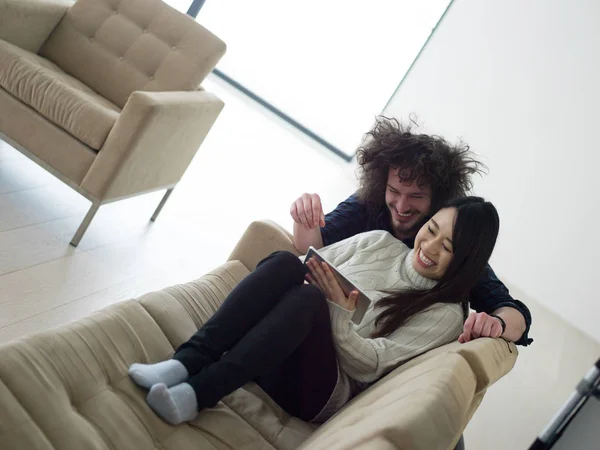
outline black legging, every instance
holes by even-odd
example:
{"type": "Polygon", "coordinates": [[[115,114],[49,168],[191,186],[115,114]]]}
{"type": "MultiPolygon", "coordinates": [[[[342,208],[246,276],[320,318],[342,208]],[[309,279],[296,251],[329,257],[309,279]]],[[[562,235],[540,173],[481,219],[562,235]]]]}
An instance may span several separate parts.
{"type": "Polygon", "coordinates": [[[199,409],[213,406],[226,395],[241,387],[249,381],[255,381],[287,412],[306,421],[314,419],[325,405],[337,382],[337,361],[332,337],[328,308],[323,294],[315,287],[304,283],[306,269],[297,257],[288,252],[276,252],[260,262],[256,269],[236,286],[213,316],[185,343],[178,348],[173,358],[184,364],[190,375],[189,383],[196,393],[199,409]]]}

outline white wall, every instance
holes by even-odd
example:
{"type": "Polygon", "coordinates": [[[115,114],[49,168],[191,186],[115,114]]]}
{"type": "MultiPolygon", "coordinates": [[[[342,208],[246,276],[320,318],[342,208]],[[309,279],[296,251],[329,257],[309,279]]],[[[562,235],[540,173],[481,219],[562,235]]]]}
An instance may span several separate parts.
{"type": "MultiPolygon", "coordinates": [[[[600,249],[600,111],[600,2],[593,0],[455,0],[433,37],[386,109],[385,114],[403,118],[414,112],[422,119],[424,131],[438,133],[452,140],[460,136],[479,154],[490,168],[490,174],[476,182],[475,191],[495,202],[501,217],[501,235],[492,263],[499,276],[600,342],[600,290],[598,286],[600,249]]],[[[535,316],[532,334],[535,339],[535,316]]]]}

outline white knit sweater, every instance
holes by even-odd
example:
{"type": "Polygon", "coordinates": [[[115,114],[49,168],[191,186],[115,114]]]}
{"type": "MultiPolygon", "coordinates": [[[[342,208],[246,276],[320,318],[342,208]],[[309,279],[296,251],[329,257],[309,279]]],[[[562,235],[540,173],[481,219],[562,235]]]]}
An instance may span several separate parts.
{"type": "Polygon", "coordinates": [[[351,320],[353,313],[329,301],[329,306],[334,342],[337,350],[340,373],[336,389],[319,418],[325,420],[347,402],[356,391],[354,380],[363,383],[372,383],[404,362],[429,350],[456,340],[462,331],[464,316],[460,304],[436,304],[412,317],[388,337],[370,338],[375,329],[375,320],[382,310],[374,307],[377,301],[388,295],[382,291],[432,288],[437,283],[417,273],[412,264],[413,251],[387,231],[377,230],[359,234],[319,250],[324,257],[366,294],[373,301],[360,324],[356,325],[351,320]]]}

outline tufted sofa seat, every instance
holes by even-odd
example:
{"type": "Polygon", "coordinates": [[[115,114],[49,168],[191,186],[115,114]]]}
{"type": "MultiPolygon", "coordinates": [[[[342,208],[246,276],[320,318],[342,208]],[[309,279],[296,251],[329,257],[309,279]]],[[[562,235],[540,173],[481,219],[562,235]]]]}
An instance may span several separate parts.
{"type": "Polygon", "coordinates": [[[296,252],[288,233],[272,222],[259,221],[251,224],[231,254],[229,261],[199,279],[111,306],[77,322],[0,346],[0,449],[5,450],[114,450],[293,449],[438,450],[453,449],[461,434],[482,400],[487,389],[513,368],[517,357],[516,345],[499,339],[478,339],[465,344],[453,343],[428,352],[399,367],[361,394],[320,428],[290,416],[252,382],[226,397],[213,408],[205,409],[191,422],[174,427],[161,420],[145,403],[145,392],[127,377],[127,367],[134,362],[152,363],[166,359],[214,313],[234,286],[252,271],[259,261],[277,249],[296,252]]]}
{"type": "Polygon", "coordinates": [[[220,100],[199,86],[225,52],[225,44],[195,21],[159,0],[79,0],[75,3],[68,0],[0,0],[0,137],[51,172],[93,202],[89,212],[71,244],[77,245],[99,206],[106,203],[160,189],[168,190],[153,219],[181,178],[223,107],[220,100]]]}

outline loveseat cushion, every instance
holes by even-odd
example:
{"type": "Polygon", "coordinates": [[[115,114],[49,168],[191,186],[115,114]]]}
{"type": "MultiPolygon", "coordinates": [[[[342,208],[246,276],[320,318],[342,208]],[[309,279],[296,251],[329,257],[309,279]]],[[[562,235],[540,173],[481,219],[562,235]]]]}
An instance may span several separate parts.
{"type": "Polygon", "coordinates": [[[140,299],[119,303],[62,328],[41,333],[0,347],[0,446],[2,450],[99,449],[129,450],[134,449],[251,449],[296,448],[313,432],[313,427],[286,414],[256,385],[252,383],[226,397],[213,408],[202,411],[194,421],[174,428],[155,415],[145,402],[146,391],[134,384],[127,375],[127,367],[134,362],[153,363],[170,357],[181,340],[189,338],[196,329],[222,302],[225,296],[249,271],[238,261],[231,261],[196,281],[145,295],[140,299]]]}
{"type": "Polygon", "coordinates": [[[0,40],[0,87],[33,109],[53,123],[93,149],[99,150],[119,116],[120,110],[117,106],[99,95],[80,81],[64,72],[55,64],[35,54],[19,48],[5,41],[0,40]]]}

